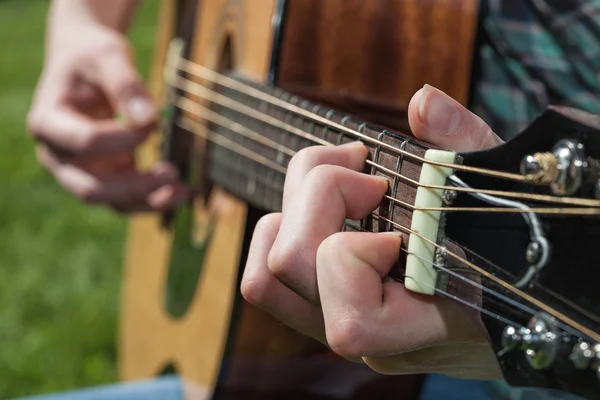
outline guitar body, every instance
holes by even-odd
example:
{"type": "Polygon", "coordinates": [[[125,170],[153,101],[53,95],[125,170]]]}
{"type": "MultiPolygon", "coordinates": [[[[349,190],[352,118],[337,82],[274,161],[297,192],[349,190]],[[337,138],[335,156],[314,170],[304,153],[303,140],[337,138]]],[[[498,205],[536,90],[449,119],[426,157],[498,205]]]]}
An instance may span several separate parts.
{"type": "MultiPolygon", "coordinates": [[[[141,215],[131,218],[127,248],[119,351],[121,377],[125,380],[145,379],[170,369],[203,394],[217,398],[415,398],[420,382],[418,377],[382,377],[362,366],[341,360],[322,345],[292,331],[239,297],[239,283],[253,227],[264,211],[255,209],[218,187],[207,185],[202,178],[204,140],[170,127],[153,136],[140,151],[139,159],[143,167],[159,160],[163,132],[172,130],[167,157],[178,166],[183,175],[199,189],[195,201],[168,215],[141,215]]],[[[266,82],[319,103],[341,109],[369,121],[407,132],[406,111],[411,96],[426,82],[440,88],[466,105],[468,101],[469,81],[478,10],[476,0],[326,0],[216,0],[163,1],[152,85],[155,98],[163,99],[167,91],[162,75],[168,58],[167,45],[174,36],[183,40],[185,58],[214,70],[232,69],[257,82],[266,82]]]]}

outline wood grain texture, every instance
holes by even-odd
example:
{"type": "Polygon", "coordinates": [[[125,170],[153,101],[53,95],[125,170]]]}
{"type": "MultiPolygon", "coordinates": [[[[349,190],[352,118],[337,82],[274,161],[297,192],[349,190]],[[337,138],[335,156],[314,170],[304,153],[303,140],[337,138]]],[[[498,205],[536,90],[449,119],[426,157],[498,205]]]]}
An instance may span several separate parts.
{"type": "Polygon", "coordinates": [[[412,95],[426,83],[436,86],[463,104],[467,102],[470,78],[470,72],[477,20],[478,0],[326,0],[289,0],[282,46],[278,86],[309,98],[322,101],[355,114],[363,119],[407,132],[406,110],[412,95]]]}

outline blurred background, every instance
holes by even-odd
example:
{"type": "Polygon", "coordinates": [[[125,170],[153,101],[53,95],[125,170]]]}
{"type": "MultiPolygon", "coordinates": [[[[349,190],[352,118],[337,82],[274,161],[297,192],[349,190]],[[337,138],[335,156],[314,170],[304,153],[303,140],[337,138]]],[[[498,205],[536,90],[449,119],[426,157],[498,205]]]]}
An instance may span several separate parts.
{"type": "MultiPolygon", "coordinates": [[[[116,361],[116,345],[126,220],[110,211],[83,205],[64,192],[36,162],[33,143],[25,131],[25,118],[43,62],[45,21],[49,0],[0,0],[0,300],[0,399],[97,385],[117,380],[116,361]]],[[[130,33],[141,72],[147,77],[154,43],[156,17],[160,0],[144,0],[130,33]]]]}

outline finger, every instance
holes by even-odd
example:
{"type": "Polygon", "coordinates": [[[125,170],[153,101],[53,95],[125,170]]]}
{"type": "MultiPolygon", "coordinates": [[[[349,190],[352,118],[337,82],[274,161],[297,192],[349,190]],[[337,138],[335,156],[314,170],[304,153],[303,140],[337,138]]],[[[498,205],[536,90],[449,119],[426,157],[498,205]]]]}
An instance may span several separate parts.
{"type": "Polygon", "coordinates": [[[34,138],[66,153],[85,157],[105,155],[134,149],[138,145],[144,140],[150,131],[149,128],[134,129],[126,126],[122,123],[111,119],[107,120],[95,120],[89,119],[65,107],[48,109],[38,109],[32,112],[28,120],[29,131],[34,138]]]}
{"type": "Polygon", "coordinates": [[[168,200],[161,199],[152,201],[151,196],[159,188],[170,185],[175,186],[179,185],[177,172],[174,167],[168,164],[158,164],[146,172],[141,173],[134,170],[121,172],[116,175],[95,175],[84,169],[72,164],[61,163],[47,151],[41,147],[38,152],[38,158],[41,164],[53,173],[60,184],[67,190],[86,203],[95,204],[107,204],[120,211],[127,212],[155,209],[164,205],[168,200]]]}
{"type": "Polygon", "coordinates": [[[328,343],[335,352],[345,357],[370,356],[382,356],[399,354],[425,347],[445,344],[450,337],[463,342],[480,342],[483,338],[482,333],[458,307],[446,299],[421,295],[408,291],[400,282],[383,279],[399,256],[401,239],[394,234],[346,232],[336,234],[323,242],[317,253],[317,276],[325,322],[328,343]]]}
{"type": "Polygon", "coordinates": [[[291,199],[295,198],[302,182],[307,173],[316,166],[325,164],[341,166],[352,170],[361,171],[364,167],[366,158],[368,154],[368,149],[360,142],[353,142],[346,144],[332,147],[316,146],[309,147],[299,151],[290,161],[285,179],[282,210],[285,211],[291,199]]]}
{"type": "Polygon", "coordinates": [[[315,271],[315,258],[319,244],[327,237],[341,230],[346,219],[361,219],[377,207],[388,187],[387,181],[382,178],[361,173],[333,165],[321,165],[312,169],[305,178],[295,198],[291,199],[288,210],[284,213],[279,234],[269,254],[268,267],[272,274],[301,296],[314,304],[319,304],[319,299],[315,271]]]}
{"type": "Polygon", "coordinates": [[[417,138],[428,142],[443,149],[461,152],[487,149],[504,143],[482,119],[469,111],[459,103],[432,86],[426,85],[414,95],[409,104],[408,115],[411,130],[417,138]]]}
{"type": "Polygon", "coordinates": [[[267,259],[269,251],[278,233],[282,214],[269,214],[261,219],[255,228],[241,284],[241,294],[250,303],[264,310],[289,326],[326,344],[322,314],[319,309],[300,297],[271,275],[267,267],[267,259]]]}
{"type": "Polygon", "coordinates": [[[93,68],[87,71],[91,80],[103,89],[114,108],[122,113],[126,120],[135,126],[146,126],[153,123],[157,117],[157,111],[140,75],[134,66],[131,48],[127,42],[119,38],[111,41],[107,41],[94,60],[93,68]]]}

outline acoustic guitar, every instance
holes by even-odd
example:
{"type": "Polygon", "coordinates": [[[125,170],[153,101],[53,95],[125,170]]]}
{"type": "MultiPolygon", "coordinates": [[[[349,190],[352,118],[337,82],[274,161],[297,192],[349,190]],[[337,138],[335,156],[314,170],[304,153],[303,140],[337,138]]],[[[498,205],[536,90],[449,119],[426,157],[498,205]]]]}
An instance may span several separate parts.
{"type": "Polygon", "coordinates": [[[139,153],[142,167],[162,158],[173,162],[196,193],[193,201],[168,213],[134,216],[130,222],[120,338],[120,367],[123,380],[140,379],[174,371],[199,392],[198,398],[314,398],[318,399],[417,398],[420,376],[385,377],[335,356],[324,346],[293,331],[244,301],[239,294],[240,278],[254,225],[263,213],[280,210],[287,164],[296,152],[311,145],[332,146],[360,139],[371,151],[364,172],[388,177],[391,189],[376,210],[362,221],[347,221],[344,229],[376,232],[396,231],[406,235],[408,244],[394,276],[410,290],[429,296],[445,296],[480,312],[506,381],[511,385],[553,388],[591,398],[600,397],[600,309],[596,247],[600,239],[600,150],[600,118],[573,109],[551,107],[526,130],[502,146],[485,151],[459,154],[432,148],[412,137],[405,117],[410,96],[428,82],[468,106],[470,80],[478,23],[477,0],[173,0],[163,1],[152,88],[165,107],[162,127],[139,153]]]}

